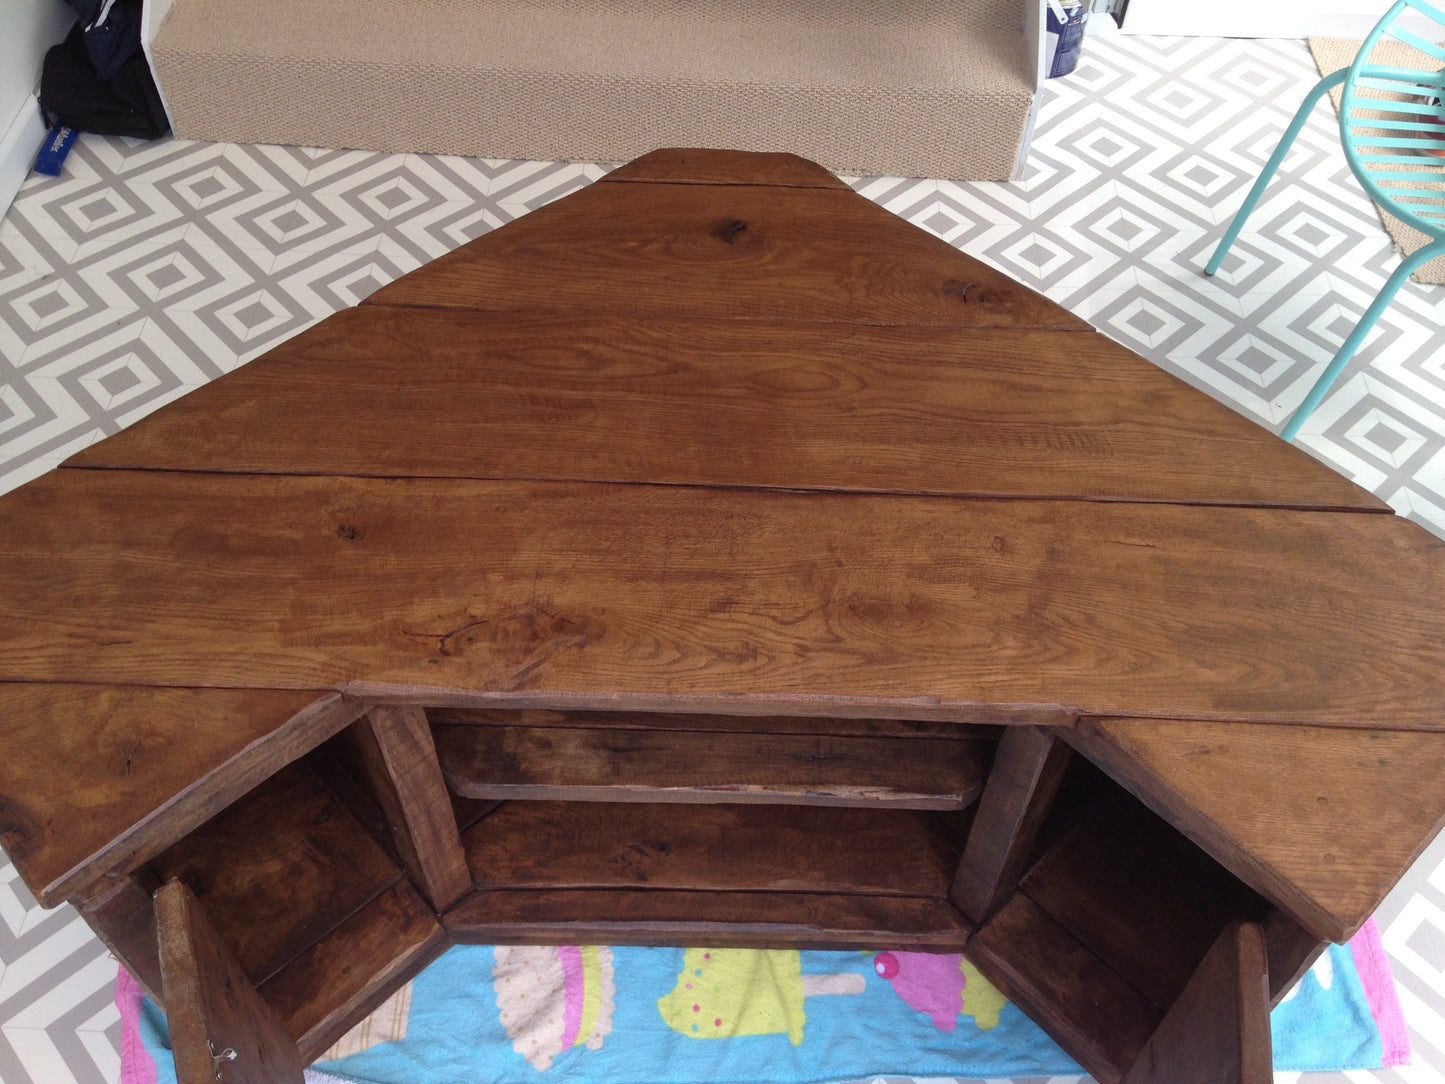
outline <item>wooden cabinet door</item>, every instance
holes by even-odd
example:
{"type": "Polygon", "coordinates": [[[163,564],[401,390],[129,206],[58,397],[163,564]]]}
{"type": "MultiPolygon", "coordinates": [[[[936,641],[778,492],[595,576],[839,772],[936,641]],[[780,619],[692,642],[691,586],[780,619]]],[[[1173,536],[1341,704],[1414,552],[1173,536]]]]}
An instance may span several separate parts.
{"type": "Polygon", "coordinates": [[[303,1084],[303,1067],[297,1048],[272,1009],[265,1003],[221,940],[190,889],[178,880],[163,885],[155,895],[161,973],[178,1084],[303,1084]]]}
{"type": "Polygon", "coordinates": [[[1269,1084],[1273,1081],[1272,1048],[1269,1018],[1269,980],[1264,935],[1255,923],[1235,923],[1224,930],[1199,965],[1185,989],[1160,1023],[1132,1068],[1124,1075],[1122,1084],[1269,1084]]]}

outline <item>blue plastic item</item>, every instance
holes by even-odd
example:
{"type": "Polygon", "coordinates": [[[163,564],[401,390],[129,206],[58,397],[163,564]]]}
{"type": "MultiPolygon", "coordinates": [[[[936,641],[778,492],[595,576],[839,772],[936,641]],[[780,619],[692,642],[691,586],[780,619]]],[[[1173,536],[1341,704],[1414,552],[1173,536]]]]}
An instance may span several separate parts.
{"type": "Polygon", "coordinates": [[[1432,240],[1402,261],[1289,420],[1280,435],[1291,441],[1343,370],[1404,282],[1419,266],[1445,253],[1445,103],[1445,67],[1422,70],[1371,64],[1371,56],[1381,40],[1392,39],[1413,47],[1440,65],[1445,65],[1445,47],[1428,41],[1399,24],[1402,15],[1413,12],[1429,17],[1445,31],[1445,13],[1423,0],[1398,0],[1366,38],[1351,67],[1325,77],[1307,96],[1206,267],[1206,274],[1214,275],[1317,102],[1332,88],[1344,84],[1339,118],[1342,146],[1347,162],[1366,191],[1381,208],[1428,236],[1432,240]]]}
{"type": "Polygon", "coordinates": [[[1077,66],[1082,50],[1089,10],[1089,5],[1082,0],[1056,0],[1047,5],[1046,30],[1049,41],[1049,58],[1048,77],[1053,78],[1071,74],[1077,66]]]}
{"type": "Polygon", "coordinates": [[[35,172],[50,176],[58,176],[62,173],[64,162],[73,146],[78,134],[77,130],[69,127],[57,126],[49,131],[33,167],[35,172]]]}

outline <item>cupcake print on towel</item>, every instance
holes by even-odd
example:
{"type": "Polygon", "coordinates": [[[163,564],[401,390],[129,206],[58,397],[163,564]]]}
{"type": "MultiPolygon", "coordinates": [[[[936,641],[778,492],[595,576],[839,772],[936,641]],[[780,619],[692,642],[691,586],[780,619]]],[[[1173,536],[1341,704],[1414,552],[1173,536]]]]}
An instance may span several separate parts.
{"type": "Polygon", "coordinates": [[[536,1069],[546,1071],[559,1054],[577,1045],[599,1051],[612,1028],[615,992],[612,949],[606,947],[586,946],[541,947],[497,946],[492,976],[501,1019],[514,1048],[536,1069]]]}

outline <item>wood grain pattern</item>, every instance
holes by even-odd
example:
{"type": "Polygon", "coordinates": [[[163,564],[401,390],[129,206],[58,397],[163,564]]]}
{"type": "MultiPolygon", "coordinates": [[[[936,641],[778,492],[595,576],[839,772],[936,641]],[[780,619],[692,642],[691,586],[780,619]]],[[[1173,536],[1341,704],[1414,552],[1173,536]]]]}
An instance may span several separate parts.
{"type": "Polygon", "coordinates": [[[1115,1084],[1138,1056],[1162,1016],[1156,1008],[1024,894],[1013,896],[967,944],[964,952],[999,989],[1073,1056],[1101,1084],[1115,1084]]]}
{"type": "Polygon", "coordinates": [[[203,901],[209,917],[252,982],[261,984],[400,879],[400,871],[308,766],[292,764],[155,859],[151,865],[162,881],[181,880],[203,901]]]}
{"type": "Polygon", "coordinates": [[[1344,943],[1378,906],[1383,897],[1445,823],[1445,734],[1090,718],[1069,740],[1228,868],[1297,919],[1317,938],[1344,943]]]}
{"type": "Polygon", "coordinates": [[[603,178],[604,182],[624,181],[722,185],[748,184],[843,189],[850,187],[821,166],[794,154],[712,149],[667,148],[652,151],[616,169],[603,178]]]}
{"type": "Polygon", "coordinates": [[[950,892],[950,900],[976,924],[986,921],[1013,892],[1029,860],[1040,829],[1068,765],[1070,748],[1042,727],[1014,727],[1003,733],[950,892]]]}
{"type": "Polygon", "coordinates": [[[595,184],[501,227],[374,292],[363,304],[463,308],[493,311],[537,310],[876,324],[1047,327],[1086,330],[1088,325],[1061,307],[851,191],[742,185],[595,184]]]}
{"type": "Polygon", "coordinates": [[[993,748],[992,742],[813,737],[662,731],[632,731],[456,725],[437,727],[436,741],[444,775],[453,791],[474,798],[682,803],[793,804],[921,809],[962,809],[977,799],[993,748]]]}
{"type": "Polygon", "coordinates": [[[703,943],[720,946],[872,950],[881,946],[922,951],[960,951],[972,928],[946,901],[926,898],[769,892],[763,893],[692,892],[617,889],[613,890],[480,891],[468,896],[442,918],[457,941],[476,943],[590,944],[671,946],[703,943]]]}
{"type": "Polygon", "coordinates": [[[261,986],[262,997],[272,1006],[307,1062],[315,1059],[404,983],[415,976],[451,943],[430,908],[406,882],[396,883],[261,986]]]}
{"type": "Polygon", "coordinates": [[[1445,693],[1445,570],[1441,542],[1408,521],[1386,516],[1077,502],[975,501],[649,487],[62,471],[16,491],[0,534],[0,680],[84,680],[341,688],[362,700],[378,692],[422,703],[943,718],[1054,724],[1079,713],[1439,729],[1445,693]],[[41,510],[58,500],[90,526],[82,536],[41,510]],[[110,628],[145,628],[147,635],[114,645],[110,628]]]}
{"type": "Polygon", "coordinates": [[[731,892],[754,891],[943,897],[958,854],[958,846],[931,812],[770,806],[708,805],[681,810],[665,805],[568,802],[508,802],[464,833],[463,844],[478,889],[623,888],[731,892]]]}
{"type": "Polygon", "coordinates": [[[1267,904],[1195,846],[1131,798],[1110,785],[1100,788],[1091,806],[1030,869],[1019,887],[1085,946],[1164,1011],[1178,998],[1221,931],[1232,922],[1262,919],[1269,909],[1267,904]]]}
{"type": "Polygon", "coordinates": [[[1223,930],[1176,1003],[1172,1006],[1128,1073],[1121,1084],[1272,1084],[1274,1078],[1269,1011],[1267,964],[1263,935],[1258,924],[1235,924],[1223,930]]]}
{"type": "Polygon", "coordinates": [[[359,772],[385,815],[396,852],[418,891],[437,912],[445,909],[471,888],[471,880],[458,839],[458,829],[438,762],[430,728],[423,709],[387,706],[370,708],[364,720],[343,733],[342,740],[351,742],[359,772]]]}
{"type": "Polygon", "coordinates": [[[185,885],[174,881],[161,887],[155,901],[171,1044],[179,1084],[211,1084],[223,1075],[228,1084],[303,1084],[303,1061],[273,1011],[267,1006],[223,944],[194,895],[185,885]],[[218,1063],[217,1054],[228,1060],[218,1063]]]}
{"type": "Polygon", "coordinates": [[[265,355],[70,458],[67,465],[243,472],[577,480],[1240,504],[1390,511],[1382,501],[1242,416],[1097,333],[995,329],[868,327],[521,313],[496,314],[365,306],[339,313],[265,355]],[[426,417],[426,425],[395,426],[395,417],[426,417]]]}
{"type": "Polygon", "coordinates": [[[193,829],[290,760],[325,740],[356,716],[359,709],[328,692],[251,689],[146,688],[122,684],[0,684],[0,841],[27,885],[44,907],[97,891],[100,878],[110,871],[129,872],[193,829]],[[55,772],[64,771],[65,787],[55,786],[55,772]]]}

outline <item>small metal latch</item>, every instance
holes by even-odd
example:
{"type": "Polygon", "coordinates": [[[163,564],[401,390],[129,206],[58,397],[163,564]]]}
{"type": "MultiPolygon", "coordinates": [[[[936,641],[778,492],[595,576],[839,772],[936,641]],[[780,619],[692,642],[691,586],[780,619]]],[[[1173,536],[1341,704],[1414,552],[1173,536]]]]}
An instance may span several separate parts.
{"type": "Polygon", "coordinates": [[[207,1046],[213,1061],[214,1076],[217,1081],[223,1081],[222,1067],[223,1063],[236,1060],[238,1056],[237,1052],[232,1048],[228,1047],[218,1054],[212,1041],[208,1039],[207,1046]]]}

